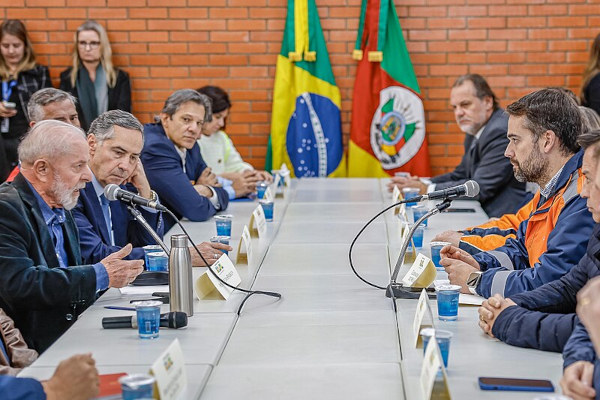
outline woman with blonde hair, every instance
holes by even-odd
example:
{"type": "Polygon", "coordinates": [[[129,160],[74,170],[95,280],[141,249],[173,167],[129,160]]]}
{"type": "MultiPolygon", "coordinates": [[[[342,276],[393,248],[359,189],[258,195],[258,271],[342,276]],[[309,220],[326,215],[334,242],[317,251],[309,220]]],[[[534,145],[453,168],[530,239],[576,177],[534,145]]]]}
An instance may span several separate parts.
{"type": "Polygon", "coordinates": [[[5,181],[10,171],[18,164],[17,148],[21,137],[27,132],[29,120],[27,109],[28,102],[32,94],[42,88],[51,87],[51,83],[48,68],[37,64],[35,54],[25,26],[20,20],[5,20],[0,26],[0,76],[2,83],[2,101],[0,105],[0,182],[5,181]]]}
{"type": "Polygon", "coordinates": [[[580,98],[582,106],[588,107],[600,114],[600,34],[598,34],[593,42],[591,47],[589,60],[583,75],[580,98]]]}
{"type": "Polygon", "coordinates": [[[82,128],[87,131],[92,121],[103,112],[116,109],[131,112],[131,89],[129,77],[126,72],[115,67],[112,62],[112,49],[105,30],[97,21],[89,20],[80,26],[75,33],[75,41],[73,53],[73,65],[60,74],[60,89],[70,93],[79,99],[78,110],[80,123],[82,128]]]}

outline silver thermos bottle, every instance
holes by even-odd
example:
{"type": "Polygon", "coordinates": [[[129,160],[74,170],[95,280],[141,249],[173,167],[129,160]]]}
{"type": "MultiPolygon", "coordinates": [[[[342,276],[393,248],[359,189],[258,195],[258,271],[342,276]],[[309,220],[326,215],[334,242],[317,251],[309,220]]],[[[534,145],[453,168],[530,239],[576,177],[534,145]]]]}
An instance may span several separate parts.
{"type": "Polygon", "coordinates": [[[188,246],[188,241],[186,236],[182,234],[171,235],[171,249],[169,257],[169,261],[170,311],[178,311],[185,312],[189,318],[193,315],[193,282],[191,256],[188,246]]]}

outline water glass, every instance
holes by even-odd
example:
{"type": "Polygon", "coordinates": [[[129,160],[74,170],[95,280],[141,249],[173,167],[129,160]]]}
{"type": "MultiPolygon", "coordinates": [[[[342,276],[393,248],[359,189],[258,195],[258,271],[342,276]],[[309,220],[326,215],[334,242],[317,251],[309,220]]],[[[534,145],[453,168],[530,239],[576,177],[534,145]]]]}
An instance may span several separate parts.
{"type": "Polygon", "coordinates": [[[147,261],[146,268],[147,271],[168,271],[168,266],[169,256],[163,251],[159,252],[154,252],[146,254],[145,253],[145,257],[147,261]]]}
{"type": "Polygon", "coordinates": [[[448,362],[450,343],[453,334],[449,331],[430,328],[425,328],[420,331],[423,344],[424,353],[426,351],[427,345],[431,337],[431,336],[435,336],[440,350],[445,368],[449,367],[448,366],[448,362]]]}
{"type": "Polygon", "coordinates": [[[460,290],[460,286],[456,285],[443,285],[436,288],[437,295],[438,315],[440,320],[445,321],[453,321],[457,319],[460,290]]]}
{"type": "Polygon", "coordinates": [[[256,189],[257,187],[257,193],[258,199],[263,199],[266,191],[269,186],[267,182],[262,181],[258,183],[257,184],[256,189]]]}
{"type": "Polygon", "coordinates": [[[214,217],[216,223],[216,227],[217,235],[222,236],[231,236],[231,231],[233,215],[218,215],[214,217]]]}
{"type": "Polygon", "coordinates": [[[148,260],[147,255],[150,253],[158,253],[163,251],[162,247],[158,245],[148,245],[143,247],[144,251],[144,259],[146,267],[147,267],[149,263],[148,260]]]}
{"type": "Polygon", "coordinates": [[[141,400],[139,399],[149,400],[153,399],[153,387],[156,379],[152,376],[147,374],[132,374],[130,375],[122,376],[119,380],[122,391],[122,399],[125,400],[141,400]]]}
{"type": "Polygon", "coordinates": [[[274,202],[272,201],[261,200],[259,201],[263,209],[264,214],[265,216],[265,220],[269,222],[273,220],[274,202]]]}
{"type": "MultiPolygon", "coordinates": [[[[404,198],[407,200],[413,198],[420,196],[420,190],[417,188],[403,188],[402,190],[404,198]]],[[[417,204],[417,202],[409,202],[405,204],[408,207],[413,206],[417,204]]]]}
{"type": "MultiPolygon", "coordinates": [[[[210,242],[213,243],[219,243],[227,245],[229,245],[230,240],[230,236],[220,235],[218,236],[214,236],[210,238],[210,242]]],[[[219,249],[219,251],[224,252],[222,253],[228,254],[228,251],[219,249]]]]}
{"type": "Polygon", "coordinates": [[[136,310],[136,316],[137,320],[139,337],[143,339],[151,339],[158,338],[159,334],[160,318],[160,307],[163,303],[159,301],[139,301],[134,303],[136,310]]]}
{"type": "MultiPolygon", "coordinates": [[[[417,205],[412,207],[413,217],[414,222],[415,224],[418,220],[418,219],[425,215],[429,211],[427,207],[425,206],[419,206],[417,205]]],[[[425,219],[421,224],[421,226],[427,227],[428,223],[428,219],[425,219]]]]}
{"type": "Polygon", "coordinates": [[[422,226],[418,226],[414,232],[412,237],[414,244],[416,248],[421,248],[423,247],[423,243],[424,229],[422,226]]]}
{"type": "Polygon", "coordinates": [[[448,245],[450,245],[450,243],[446,242],[431,242],[430,245],[431,253],[430,251],[431,257],[431,258],[437,270],[445,270],[444,268],[440,263],[441,257],[440,253],[442,248],[448,245]]]}

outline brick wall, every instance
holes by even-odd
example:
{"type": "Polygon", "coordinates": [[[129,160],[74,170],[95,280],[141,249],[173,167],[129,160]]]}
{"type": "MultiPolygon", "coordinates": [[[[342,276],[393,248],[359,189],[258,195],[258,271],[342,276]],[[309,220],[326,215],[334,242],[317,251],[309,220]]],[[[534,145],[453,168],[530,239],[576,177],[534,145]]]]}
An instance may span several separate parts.
{"type": "MultiPolygon", "coordinates": [[[[59,73],[69,64],[74,31],[86,18],[96,19],[107,28],[113,48],[115,64],[129,72],[132,77],[134,113],[142,122],[149,122],[167,96],[175,89],[213,84],[222,86],[230,91],[234,107],[227,129],[242,155],[257,167],[263,167],[269,130],[273,80],[276,56],[280,49],[286,11],[286,0],[0,0],[0,18],[22,18],[28,27],[40,62],[49,66],[56,87],[59,73]]],[[[449,86],[458,75],[472,71],[486,76],[504,106],[531,90],[549,85],[566,86],[579,93],[580,78],[592,39],[600,30],[600,0],[394,0],[424,97],[433,173],[440,173],[457,164],[462,154],[462,134],[458,131],[448,104],[449,86]]],[[[360,7],[360,0],[316,0],[336,79],[341,90],[343,129],[346,140],[350,129],[350,114],[355,65],[351,57],[360,7]]]]}

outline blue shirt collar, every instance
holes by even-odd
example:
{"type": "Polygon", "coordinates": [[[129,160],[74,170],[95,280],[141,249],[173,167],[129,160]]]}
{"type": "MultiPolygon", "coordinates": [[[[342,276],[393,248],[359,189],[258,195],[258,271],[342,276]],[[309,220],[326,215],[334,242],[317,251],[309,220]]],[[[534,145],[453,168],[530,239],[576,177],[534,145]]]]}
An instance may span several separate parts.
{"type": "Polygon", "coordinates": [[[94,174],[92,172],[92,184],[94,188],[96,195],[98,198],[98,200],[103,193],[104,195],[104,189],[97,179],[96,178],[94,174]]]}
{"type": "Polygon", "coordinates": [[[46,225],[50,226],[56,218],[59,223],[64,223],[66,219],[65,212],[63,208],[51,208],[38,193],[30,182],[26,180],[36,198],[46,225]]]}

